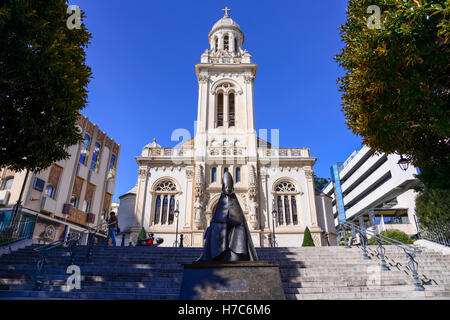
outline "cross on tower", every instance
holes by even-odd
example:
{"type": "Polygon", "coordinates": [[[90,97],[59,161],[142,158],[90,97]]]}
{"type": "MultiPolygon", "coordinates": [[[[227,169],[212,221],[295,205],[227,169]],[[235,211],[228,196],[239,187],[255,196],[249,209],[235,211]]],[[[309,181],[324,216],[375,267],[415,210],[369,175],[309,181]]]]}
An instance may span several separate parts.
{"type": "Polygon", "coordinates": [[[231,11],[231,8],[230,10],[227,6],[223,9],[221,10],[225,12],[225,16],[228,16],[228,11],[231,11]]]}

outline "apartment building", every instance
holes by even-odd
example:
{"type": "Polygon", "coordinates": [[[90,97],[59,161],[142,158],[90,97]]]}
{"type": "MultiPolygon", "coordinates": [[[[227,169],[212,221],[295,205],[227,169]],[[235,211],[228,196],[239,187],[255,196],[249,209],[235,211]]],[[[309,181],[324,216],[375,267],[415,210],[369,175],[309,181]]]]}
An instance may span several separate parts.
{"type": "Polygon", "coordinates": [[[120,146],[96,125],[89,121],[87,117],[80,115],[76,122],[84,139],[81,143],[69,147],[68,152],[70,156],[66,159],[54,163],[48,168],[40,172],[29,172],[28,177],[25,171],[15,172],[5,168],[0,169],[0,225],[4,226],[9,224],[16,204],[22,191],[22,206],[19,211],[19,217],[14,217],[27,223],[33,238],[38,242],[45,243],[51,242],[65,237],[68,233],[79,232],[83,234],[83,241],[87,240],[86,233],[83,233],[88,227],[93,227],[99,224],[111,208],[115,184],[116,171],[120,152],[120,146]]]}
{"type": "Polygon", "coordinates": [[[323,189],[324,193],[332,198],[333,212],[336,226],[340,221],[352,220],[371,211],[375,214],[376,221],[380,230],[391,229],[398,229],[410,235],[417,235],[417,219],[415,213],[415,199],[417,195],[414,189],[420,181],[414,176],[418,173],[417,168],[410,166],[404,171],[398,164],[401,156],[393,154],[379,154],[371,155],[369,147],[364,146],[361,150],[353,152],[349,158],[343,163],[335,163],[331,168],[331,182],[323,189]]]}

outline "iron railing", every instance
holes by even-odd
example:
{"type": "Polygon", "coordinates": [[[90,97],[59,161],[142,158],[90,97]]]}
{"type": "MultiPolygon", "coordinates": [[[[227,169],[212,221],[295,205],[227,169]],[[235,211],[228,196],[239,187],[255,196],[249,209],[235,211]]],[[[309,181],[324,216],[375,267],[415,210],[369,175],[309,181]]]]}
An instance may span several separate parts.
{"type": "Polygon", "coordinates": [[[378,256],[381,262],[381,270],[386,271],[391,270],[387,267],[384,244],[389,244],[397,247],[403,250],[408,260],[408,269],[411,271],[415,287],[414,291],[423,291],[425,290],[419,279],[418,270],[418,262],[415,260],[416,254],[422,252],[422,250],[415,246],[406,244],[398,240],[376,233],[376,232],[366,228],[364,224],[360,224],[360,226],[350,222],[340,222],[339,229],[339,233],[341,233],[344,238],[345,246],[350,249],[350,246],[348,242],[347,233],[350,230],[353,239],[358,236],[360,245],[363,252],[363,256],[367,261],[369,258],[367,247],[368,241],[367,233],[376,240],[378,256]]]}
{"type": "Polygon", "coordinates": [[[70,263],[73,264],[75,259],[74,252],[75,247],[78,245],[82,237],[82,235],[87,233],[88,241],[88,250],[86,258],[89,259],[92,254],[92,246],[89,245],[89,238],[93,235],[97,234],[98,231],[102,230],[117,222],[110,223],[109,225],[107,221],[102,221],[100,224],[93,228],[89,228],[80,233],[73,233],[69,235],[66,239],[62,239],[54,241],[50,243],[37,247],[33,250],[39,254],[37,264],[37,268],[35,284],[34,290],[40,290],[44,282],[44,278],[45,268],[48,263],[47,258],[51,250],[62,246],[66,247],[70,253],[70,263]]]}
{"type": "Polygon", "coordinates": [[[33,219],[15,219],[10,222],[3,224],[0,223],[0,246],[3,245],[32,237],[36,221],[33,219]]]}
{"type": "Polygon", "coordinates": [[[423,223],[419,222],[419,230],[418,237],[422,239],[428,240],[442,245],[450,247],[450,221],[440,221],[436,219],[435,223],[423,223]]]}

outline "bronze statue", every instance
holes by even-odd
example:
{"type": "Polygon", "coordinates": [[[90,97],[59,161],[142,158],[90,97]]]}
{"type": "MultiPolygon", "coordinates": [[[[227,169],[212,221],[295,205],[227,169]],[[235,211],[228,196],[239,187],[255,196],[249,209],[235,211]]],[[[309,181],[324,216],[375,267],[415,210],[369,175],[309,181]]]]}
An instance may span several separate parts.
{"type": "Polygon", "coordinates": [[[222,180],[222,192],[218,203],[213,215],[210,225],[207,229],[204,237],[206,240],[202,255],[197,261],[257,261],[258,259],[244,215],[237,198],[233,191],[233,179],[230,173],[226,172],[222,180]]]}

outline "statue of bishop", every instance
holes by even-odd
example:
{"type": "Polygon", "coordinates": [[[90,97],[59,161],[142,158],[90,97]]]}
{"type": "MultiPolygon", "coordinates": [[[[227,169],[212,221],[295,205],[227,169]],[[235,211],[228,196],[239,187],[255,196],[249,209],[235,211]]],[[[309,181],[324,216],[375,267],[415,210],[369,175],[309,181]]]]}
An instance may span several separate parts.
{"type": "Polygon", "coordinates": [[[202,255],[197,261],[220,261],[224,262],[243,261],[257,261],[258,258],[244,214],[237,198],[233,190],[233,179],[230,173],[226,172],[222,180],[222,192],[218,203],[215,210],[210,224],[205,233],[205,244],[202,255]]]}

